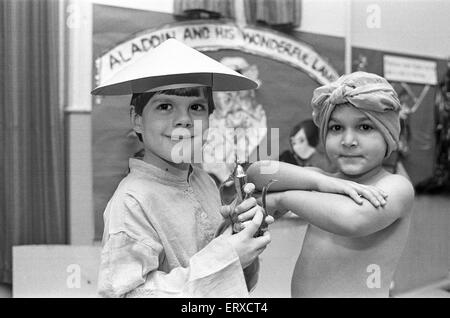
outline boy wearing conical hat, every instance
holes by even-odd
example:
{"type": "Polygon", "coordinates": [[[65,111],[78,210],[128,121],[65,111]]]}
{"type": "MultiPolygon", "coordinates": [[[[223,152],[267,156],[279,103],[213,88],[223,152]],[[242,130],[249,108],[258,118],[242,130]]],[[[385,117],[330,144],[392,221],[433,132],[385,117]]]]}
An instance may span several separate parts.
{"type": "MultiPolygon", "coordinates": [[[[263,215],[260,207],[253,198],[245,200],[234,209],[237,214],[246,212],[243,220],[245,227],[241,232],[232,235],[230,230],[216,236],[216,232],[223,220],[222,214],[230,213],[230,207],[220,207],[219,193],[213,180],[194,164],[201,152],[209,122],[208,118],[214,108],[212,90],[237,90],[255,88],[257,83],[229,69],[199,52],[173,39],[169,39],[142,57],[135,63],[118,72],[112,79],[94,90],[93,94],[109,95],[132,94],[131,105],[131,116],[133,128],[144,146],[145,152],[143,159],[129,159],[130,173],[122,180],[104,211],[104,229],[98,289],[101,296],[110,297],[245,297],[256,282],[258,267],[258,256],[270,241],[269,232],[258,238],[253,237],[262,221],[263,215]]],[[[274,220],[268,216],[266,223],[274,220]]]]}
{"type": "Polygon", "coordinates": [[[308,225],[301,253],[295,266],[291,285],[292,297],[388,297],[391,283],[397,264],[407,240],[414,194],[414,190],[410,182],[402,176],[392,174],[383,169],[382,161],[396,149],[400,130],[399,117],[400,103],[392,86],[383,77],[363,72],[356,72],[339,78],[336,82],[315,89],[312,101],[313,119],[319,129],[328,157],[340,169],[335,175],[329,175],[280,162],[279,171],[271,176],[258,173],[264,162],[255,163],[248,169],[249,179],[259,188],[272,178],[279,180],[271,189],[279,192],[267,195],[267,205],[281,213],[290,210],[307,221],[308,225]]]}

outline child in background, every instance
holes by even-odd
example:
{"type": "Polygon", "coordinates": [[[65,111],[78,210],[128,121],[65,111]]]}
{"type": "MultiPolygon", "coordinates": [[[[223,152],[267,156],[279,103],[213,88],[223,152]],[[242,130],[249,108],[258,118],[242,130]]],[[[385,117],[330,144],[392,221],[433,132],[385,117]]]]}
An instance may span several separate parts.
{"type": "MultiPolygon", "coordinates": [[[[243,219],[245,227],[241,232],[231,235],[231,229],[215,237],[216,232],[223,220],[218,189],[211,178],[194,164],[193,158],[202,151],[202,146],[209,123],[208,118],[214,108],[211,90],[237,90],[255,88],[257,84],[193,49],[173,39],[169,39],[123,70],[104,85],[95,89],[92,94],[113,95],[132,94],[131,107],[132,127],[145,147],[142,160],[135,158],[129,159],[130,172],[121,182],[104,211],[104,230],[98,289],[101,296],[110,297],[245,297],[256,282],[258,267],[258,256],[270,241],[269,232],[258,238],[253,237],[263,219],[262,211],[253,198],[244,201],[234,209],[237,214],[244,212],[251,216],[243,219]],[[182,158],[178,157],[180,148],[184,151],[182,158]]],[[[224,215],[231,212],[231,207],[221,207],[224,215]]],[[[272,218],[266,218],[266,222],[273,222],[272,218]]]]}
{"type": "Polygon", "coordinates": [[[311,119],[307,119],[294,126],[290,134],[290,149],[285,151],[280,155],[279,160],[280,161],[305,167],[315,167],[327,172],[335,172],[336,168],[331,163],[324,153],[318,149],[319,145],[319,132],[317,127],[311,119]]]}
{"type": "Polygon", "coordinates": [[[256,162],[248,169],[249,181],[254,183],[259,189],[271,179],[277,179],[270,189],[278,192],[267,195],[267,206],[280,212],[291,211],[309,222],[302,249],[294,270],[291,287],[293,297],[388,297],[390,284],[398,262],[407,240],[410,222],[410,214],[414,197],[414,190],[410,182],[403,176],[392,174],[383,169],[382,162],[397,146],[400,129],[399,117],[400,103],[392,86],[383,77],[363,72],[357,72],[339,78],[336,82],[317,88],[314,92],[312,103],[314,121],[318,126],[328,156],[340,170],[332,176],[289,164],[280,163],[278,172],[271,174],[259,174],[264,162],[256,162]]]}

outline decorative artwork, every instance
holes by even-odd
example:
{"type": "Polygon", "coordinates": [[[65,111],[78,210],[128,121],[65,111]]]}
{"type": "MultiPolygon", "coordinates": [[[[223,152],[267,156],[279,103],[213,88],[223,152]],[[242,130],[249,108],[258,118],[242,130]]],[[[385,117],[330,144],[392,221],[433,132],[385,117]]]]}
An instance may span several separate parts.
{"type": "MultiPolygon", "coordinates": [[[[262,105],[256,99],[256,95],[254,90],[246,90],[248,91],[228,92],[218,92],[214,93],[214,97],[216,109],[210,117],[210,132],[205,146],[203,167],[208,173],[212,174],[221,182],[225,181],[233,170],[234,166],[235,158],[247,161],[248,156],[254,151],[266,135],[267,127],[267,120],[265,111],[262,105]],[[244,158],[239,158],[240,153],[244,155],[244,158]]],[[[243,57],[223,57],[220,62],[238,72],[260,83],[258,76],[258,69],[256,65],[250,65],[243,57]]]]}

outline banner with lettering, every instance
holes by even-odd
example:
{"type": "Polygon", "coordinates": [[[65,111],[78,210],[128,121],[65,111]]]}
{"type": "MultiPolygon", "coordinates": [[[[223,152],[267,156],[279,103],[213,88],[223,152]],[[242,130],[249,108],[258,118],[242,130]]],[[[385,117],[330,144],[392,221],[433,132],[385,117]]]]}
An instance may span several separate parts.
{"type": "Polygon", "coordinates": [[[308,45],[288,36],[269,29],[258,28],[249,26],[242,26],[229,22],[219,22],[213,21],[207,22],[189,21],[191,22],[176,23],[141,32],[133,36],[133,38],[122,43],[105,53],[96,60],[97,74],[97,85],[101,84],[126,65],[133,62],[149,50],[157,46],[169,38],[174,38],[201,51],[212,51],[224,49],[233,49],[273,59],[288,64],[305,72],[320,84],[325,84],[337,78],[338,74],[331,65],[327,62],[308,45]]]}

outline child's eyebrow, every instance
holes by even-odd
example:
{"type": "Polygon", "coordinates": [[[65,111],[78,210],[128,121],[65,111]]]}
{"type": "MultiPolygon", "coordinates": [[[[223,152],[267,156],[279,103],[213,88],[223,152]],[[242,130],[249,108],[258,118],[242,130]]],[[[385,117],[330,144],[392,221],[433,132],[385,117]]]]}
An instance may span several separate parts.
{"type": "Polygon", "coordinates": [[[196,102],[205,102],[205,103],[207,102],[207,98],[206,98],[202,96],[197,97],[193,96],[191,97],[193,97],[193,101],[196,102]]]}
{"type": "Polygon", "coordinates": [[[338,122],[340,122],[339,119],[333,117],[329,119],[329,123],[332,122],[340,123],[338,122]]]}
{"type": "MultiPolygon", "coordinates": [[[[152,100],[153,104],[155,102],[173,102],[173,100],[169,97],[172,96],[180,96],[178,95],[157,95],[159,96],[155,96],[152,100]]],[[[207,98],[202,96],[186,96],[184,97],[188,97],[194,102],[207,102],[207,98]]]]}
{"type": "Polygon", "coordinates": [[[156,97],[152,98],[151,102],[153,103],[158,102],[171,102],[170,98],[162,96],[154,96],[156,97]]]}
{"type": "Polygon", "coordinates": [[[366,122],[371,122],[371,120],[365,116],[357,118],[357,122],[364,122],[368,121],[366,122]]]}
{"type": "MultiPolygon", "coordinates": [[[[371,122],[371,120],[367,117],[363,115],[359,116],[359,114],[355,119],[356,121],[361,122],[367,121],[371,122]]],[[[329,122],[333,121],[337,122],[341,122],[343,120],[341,120],[337,117],[331,117],[329,121],[329,122]]]]}

